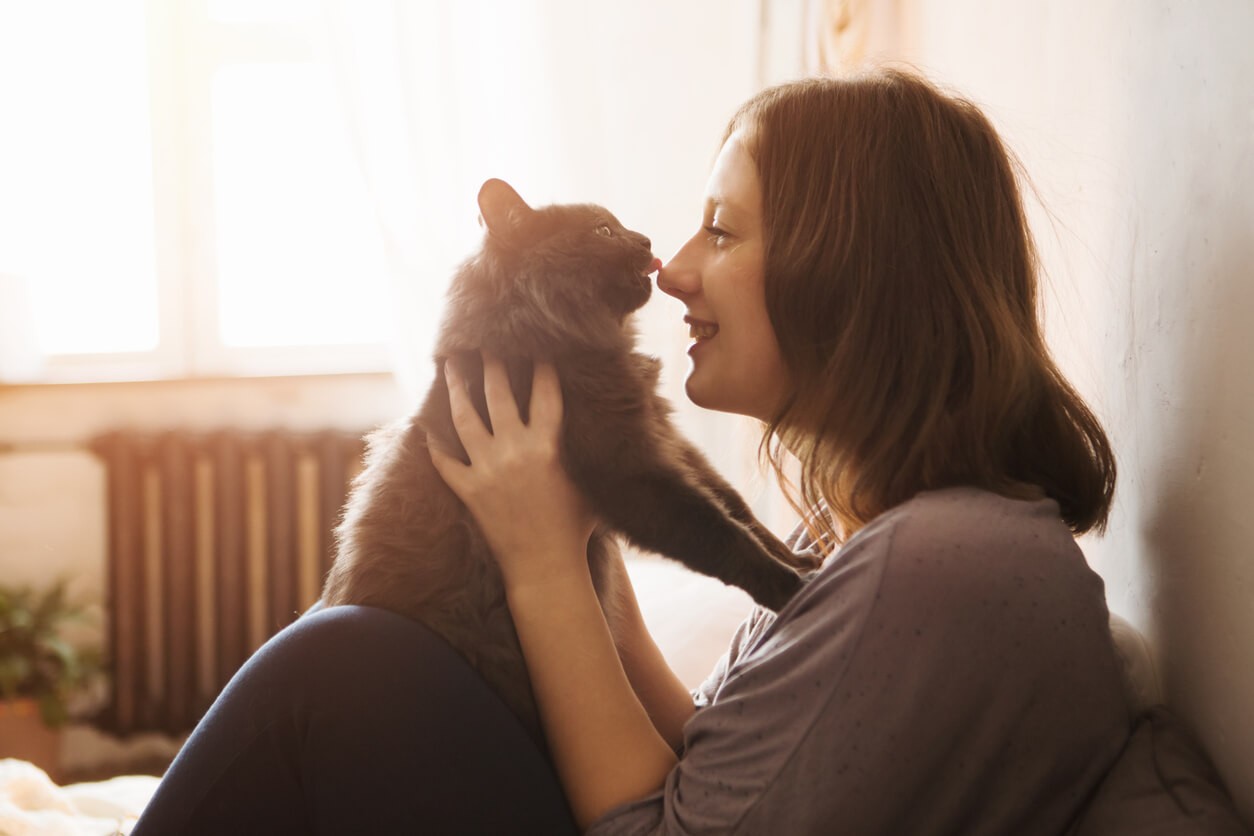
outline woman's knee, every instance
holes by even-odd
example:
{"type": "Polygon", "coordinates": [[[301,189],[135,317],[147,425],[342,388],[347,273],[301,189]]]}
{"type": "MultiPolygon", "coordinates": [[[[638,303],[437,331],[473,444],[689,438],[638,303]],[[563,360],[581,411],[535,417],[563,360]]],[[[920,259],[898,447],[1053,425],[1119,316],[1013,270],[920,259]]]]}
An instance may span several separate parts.
{"type": "Polygon", "coordinates": [[[346,605],[319,609],[304,615],[270,639],[245,665],[259,669],[266,679],[290,683],[297,682],[308,689],[337,689],[349,684],[384,689],[400,685],[402,680],[426,676],[438,670],[443,678],[451,672],[465,673],[466,664],[447,643],[419,622],[376,607],[346,605]]]}

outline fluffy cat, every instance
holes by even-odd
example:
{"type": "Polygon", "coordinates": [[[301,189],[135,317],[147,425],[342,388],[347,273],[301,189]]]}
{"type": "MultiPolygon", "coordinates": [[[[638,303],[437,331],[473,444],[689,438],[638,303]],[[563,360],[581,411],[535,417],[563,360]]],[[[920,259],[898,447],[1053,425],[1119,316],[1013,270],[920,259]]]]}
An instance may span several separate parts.
{"type": "Polygon", "coordinates": [[[747,591],[760,604],[777,611],[801,585],[793,553],[758,522],[738,494],[671,425],[668,404],[656,393],[658,361],[634,351],[635,333],[631,315],[650,297],[655,261],[648,238],[624,228],[606,209],[589,204],[532,208],[504,181],[488,180],[478,195],[486,233],[482,248],[460,266],[450,286],[435,355],[437,375],[417,415],[370,436],[365,468],[356,480],[337,533],[338,553],[323,590],[322,605],[355,604],[378,606],[418,620],[443,637],[479,671],[543,748],[544,740],[521,649],[509,614],[499,570],[470,514],[435,472],[426,447],[426,434],[467,460],[451,420],[443,363],[457,362],[482,420],[489,422],[482,386],[481,348],[504,358],[523,420],[528,414],[533,358],[553,361],[560,376],[564,408],[562,461],[605,525],[588,544],[589,567],[607,620],[614,628],[620,567],[613,534],[747,591]]]}

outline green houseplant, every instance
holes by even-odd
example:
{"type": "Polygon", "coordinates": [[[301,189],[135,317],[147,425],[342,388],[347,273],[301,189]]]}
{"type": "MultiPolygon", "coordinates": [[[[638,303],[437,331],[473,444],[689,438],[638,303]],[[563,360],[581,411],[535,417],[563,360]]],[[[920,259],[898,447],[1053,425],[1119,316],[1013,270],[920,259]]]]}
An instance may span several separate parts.
{"type": "Polygon", "coordinates": [[[43,592],[27,587],[18,588],[0,585],[0,701],[12,703],[25,699],[34,701],[44,725],[51,729],[62,727],[69,717],[69,701],[101,668],[99,652],[93,648],[76,648],[61,637],[62,629],[72,623],[85,621],[86,607],[71,602],[66,593],[67,580],[61,579],[43,592]]]}

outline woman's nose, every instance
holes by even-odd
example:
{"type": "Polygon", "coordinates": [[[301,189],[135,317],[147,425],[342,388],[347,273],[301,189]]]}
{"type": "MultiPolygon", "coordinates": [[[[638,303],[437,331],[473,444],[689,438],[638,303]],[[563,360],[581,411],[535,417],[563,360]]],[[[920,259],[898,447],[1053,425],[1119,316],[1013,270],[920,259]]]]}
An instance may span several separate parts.
{"type": "Polygon", "coordinates": [[[681,248],[674,256],[660,268],[657,274],[657,287],[663,292],[674,297],[681,299],[696,292],[700,286],[699,273],[685,256],[685,248],[681,248]]]}

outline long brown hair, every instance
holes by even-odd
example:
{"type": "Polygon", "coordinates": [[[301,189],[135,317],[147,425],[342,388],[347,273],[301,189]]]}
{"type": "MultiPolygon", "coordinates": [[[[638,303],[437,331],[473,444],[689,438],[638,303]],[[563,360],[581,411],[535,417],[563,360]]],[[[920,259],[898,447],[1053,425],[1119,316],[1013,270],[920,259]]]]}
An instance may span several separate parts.
{"type": "Polygon", "coordinates": [[[792,393],[767,425],[761,450],[781,478],[786,449],[801,461],[800,496],[789,495],[797,510],[825,506],[834,520],[816,519],[815,533],[845,540],[874,517],[920,491],[967,484],[1019,499],[1047,495],[1055,500],[1073,533],[1104,529],[1115,486],[1116,462],[1100,423],[1051,360],[1038,319],[1037,263],[1010,154],[978,107],[900,69],[881,69],[854,78],[805,80],[767,89],[748,101],[730,121],[725,139],[739,130],[757,167],[763,191],[766,306],[794,384],[792,393]]]}

